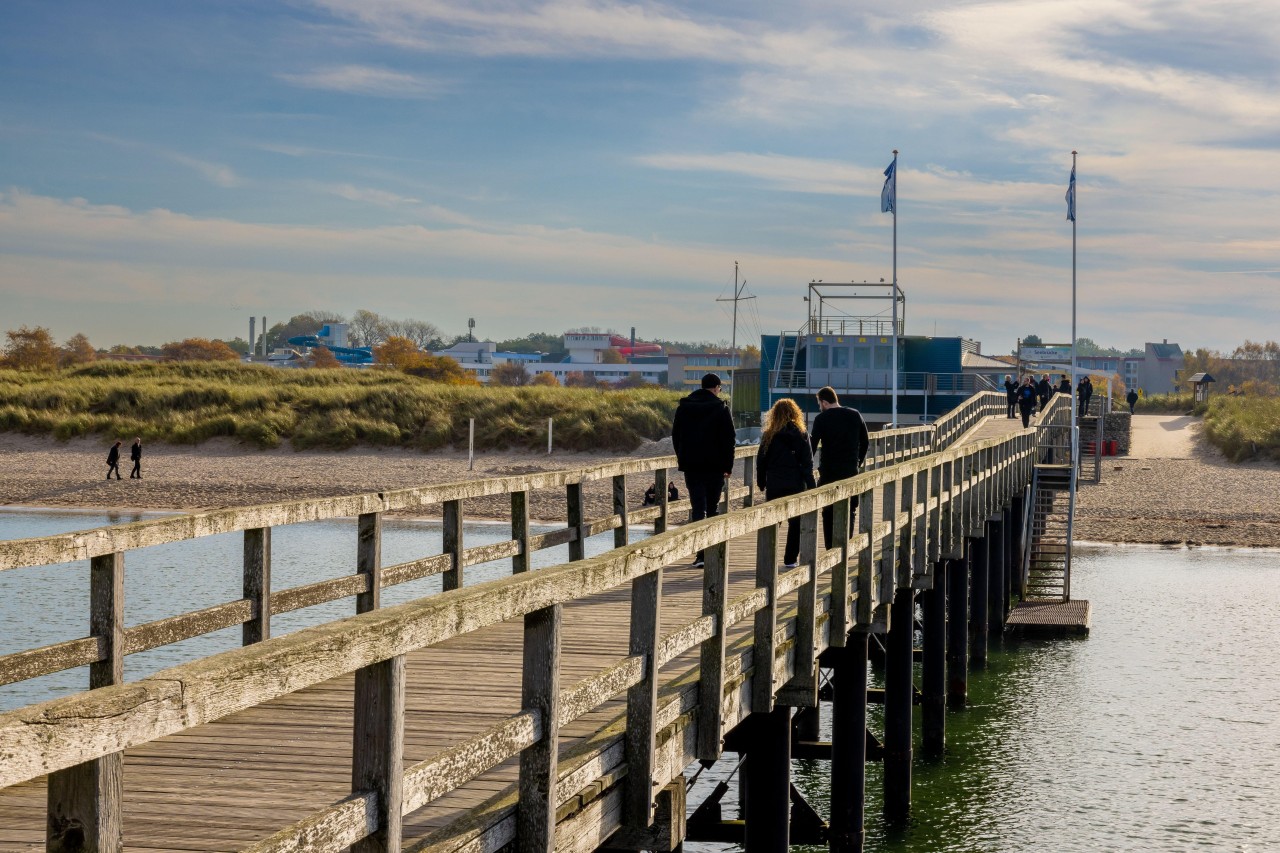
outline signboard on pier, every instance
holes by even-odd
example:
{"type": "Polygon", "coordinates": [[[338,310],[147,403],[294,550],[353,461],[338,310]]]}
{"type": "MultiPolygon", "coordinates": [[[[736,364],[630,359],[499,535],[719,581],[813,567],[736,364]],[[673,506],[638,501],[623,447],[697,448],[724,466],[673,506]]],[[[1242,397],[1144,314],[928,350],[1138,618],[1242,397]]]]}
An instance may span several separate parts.
{"type": "Polygon", "coordinates": [[[1024,346],[1020,348],[1019,353],[1021,361],[1035,364],[1050,365],[1069,365],[1071,361],[1071,352],[1069,346],[1048,346],[1030,347],[1024,346]]]}

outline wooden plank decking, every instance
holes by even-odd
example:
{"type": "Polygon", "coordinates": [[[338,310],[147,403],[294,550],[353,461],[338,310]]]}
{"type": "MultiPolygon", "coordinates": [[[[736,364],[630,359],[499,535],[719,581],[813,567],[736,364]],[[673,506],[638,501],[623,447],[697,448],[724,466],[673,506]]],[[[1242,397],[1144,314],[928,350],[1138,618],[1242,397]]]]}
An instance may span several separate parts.
{"type": "MultiPolygon", "coordinates": [[[[124,756],[124,849],[142,851],[239,851],[351,794],[352,675],[332,680],[205,725],[128,750],[124,756]]],[[[405,766],[434,755],[520,710],[522,624],[517,621],[500,624],[409,655],[405,729],[405,766]]],[[[628,586],[564,606],[562,689],[613,664],[627,654],[630,590],[628,586]]],[[[406,849],[515,783],[518,761],[510,760],[404,818],[406,849]]],[[[0,851],[44,850],[45,784],[43,779],[0,791],[0,851]]],[[[703,570],[686,564],[664,570],[663,635],[702,613],[703,570]]],[[[567,754],[625,710],[625,693],[561,729],[561,755],[567,754]]],[[[747,536],[730,543],[730,599],[751,589],[755,575],[755,536],[747,536]]],[[[669,683],[698,664],[697,646],[662,668],[663,683],[669,683]]],[[[731,632],[730,640],[751,631],[748,619],[731,632]]]]}

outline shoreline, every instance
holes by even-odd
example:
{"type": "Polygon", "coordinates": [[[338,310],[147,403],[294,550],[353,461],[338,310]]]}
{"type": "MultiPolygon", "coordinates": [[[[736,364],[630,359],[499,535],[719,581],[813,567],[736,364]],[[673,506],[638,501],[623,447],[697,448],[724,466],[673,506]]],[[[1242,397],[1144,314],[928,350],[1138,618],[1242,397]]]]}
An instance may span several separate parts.
{"type": "MultiPolygon", "coordinates": [[[[255,450],[219,438],[197,446],[144,446],[143,479],[112,482],[96,478],[105,468],[105,447],[93,437],[62,442],[50,438],[0,432],[0,508],[22,511],[68,510],[101,513],[181,513],[355,494],[582,467],[616,460],[670,453],[669,442],[649,443],[632,454],[510,451],[478,453],[470,471],[466,451],[423,452],[362,447],[344,451],[255,450]]],[[[1265,461],[1231,463],[1201,441],[1196,429],[1188,429],[1184,449],[1174,454],[1154,445],[1149,456],[1104,457],[1101,484],[1082,483],[1078,495],[1075,533],[1079,542],[1200,547],[1280,548],[1280,465],[1265,461]]],[[[563,489],[530,492],[530,516],[534,523],[558,526],[567,522],[563,489]]],[[[466,500],[466,521],[509,523],[509,499],[504,495],[466,500]]],[[[612,515],[612,483],[606,479],[584,484],[583,493],[588,519],[612,515]]],[[[628,483],[629,504],[640,506],[648,481],[634,476],[628,483]]],[[[389,516],[439,521],[438,511],[403,510],[389,516]]],[[[741,461],[734,476],[740,483],[741,461]]]]}

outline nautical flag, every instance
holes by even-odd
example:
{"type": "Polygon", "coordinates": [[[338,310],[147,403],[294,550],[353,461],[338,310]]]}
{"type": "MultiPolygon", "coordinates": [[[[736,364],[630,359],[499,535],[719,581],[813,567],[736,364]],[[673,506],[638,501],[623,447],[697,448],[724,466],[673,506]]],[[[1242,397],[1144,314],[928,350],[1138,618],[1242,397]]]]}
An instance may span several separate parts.
{"type": "Polygon", "coordinates": [[[1067,213],[1066,220],[1074,222],[1076,219],[1075,206],[1076,180],[1075,167],[1073,166],[1070,174],[1069,185],[1066,194],[1065,199],[1067,203],[1067,213]]]}
{"type": "Polygon", "coordinates": [[[885,178],[885,182],[882,189],[881,202],[881,208],[882,212],[892,212],[896,214],[896,157],[884,171],[885,178]]]}

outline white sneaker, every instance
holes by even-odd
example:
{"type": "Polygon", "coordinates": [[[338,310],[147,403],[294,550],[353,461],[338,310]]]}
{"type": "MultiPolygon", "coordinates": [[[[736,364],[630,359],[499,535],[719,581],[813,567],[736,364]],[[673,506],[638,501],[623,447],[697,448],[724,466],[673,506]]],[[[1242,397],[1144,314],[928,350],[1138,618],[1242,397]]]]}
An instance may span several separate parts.
{"type": "Polygon", "coordinates": [[[785,563],[783,568],[791,569],[798,568],[799,565],[798,562],[793,562],[791,563],[785,563]]]}
{"type": "Polygon", "coordinates": [[[705,566],[705,561],[702,559],[696,559],[693,564],[693,567],[697,567],[700,568],[705,566]]]}

